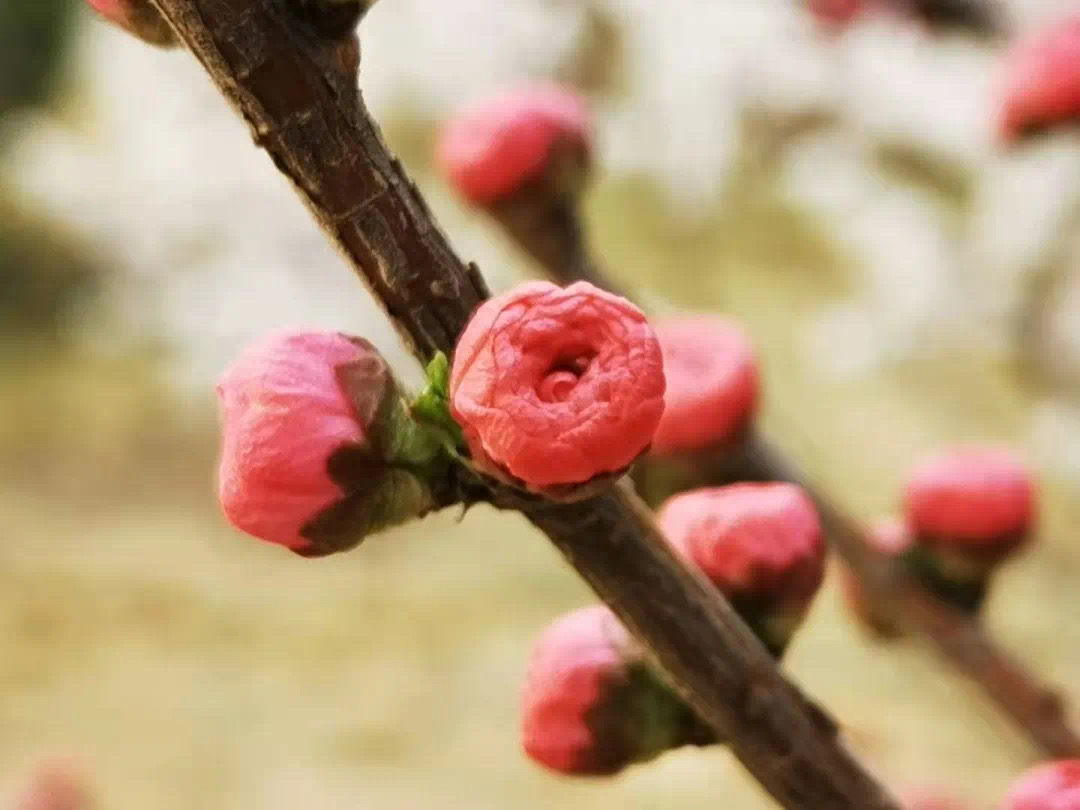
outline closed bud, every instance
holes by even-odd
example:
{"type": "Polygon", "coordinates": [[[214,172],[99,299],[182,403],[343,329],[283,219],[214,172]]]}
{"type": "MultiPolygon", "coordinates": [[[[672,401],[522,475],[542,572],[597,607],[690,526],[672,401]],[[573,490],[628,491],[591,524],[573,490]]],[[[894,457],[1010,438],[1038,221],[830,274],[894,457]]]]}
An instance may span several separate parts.
{"type": "Polygon", "coordinates": [[[276,331],[250,346],[223,375],[217,388],[223,411],[223,437],[219,477],[219,495],[226,517],[238,529],[306,556],[317,556],[352,548],[369,534],[425,513],[436,505],[430,483],[441,469],[440,441],[412,422],[394,379],[383,358],[369,342],[336,332],[276,331]]]}
{"type": "Polygon", "coordinates": [[[789,483],[743,484],[701,489],[674,496],[664,503],[656,515],[659,527],[673,547],[697,567],[724,595],[774,655],[780,656],[803,619],[823,579],[825,560],[824,538],[815,506],[801,488],[789,483]]]}
{"type": "Polygon", "coordinates": [[[440,135],[436,158],[437,165],[459,193],[473,204],[487,206],[498,204],[516,195],[556,196],[566,192],[575,193],[585,182],[591,160],[591,118],[585,100],[572,89],[549,83],[538,83],[514,88],[468,106],[451,120],[440,135]]]}
{"type": "Polygon", "coordinates": [[[1032,538],[1036,517],[1036,497],[1034,481],[1028,468],[1007,448],[988,446],[956,447],[924,459],[910,474],[904,495],[906,521],[914,536],[914,545],[904,556],[904,562],[923,583],[940,597],[969,613],[978,612],[992,573],[1032,538]]]}
{"type": "Polygon", "coordinates": [[[524,750],[531,759],[549,769],[566,775],[597,776],[613,775],[632,764],[650,760],[670,749],[689,744],[712,743],[712,733],[698,721],[692,711],[645,665],[641,652],[616,617],[604,606],[590,606],[565,615],[548,626],[534,646],[522,697],[522,737],[524,750]]]}
{"type": "Polygon", "coordinates": [[[1008,52],[1003,72],[998,122],[998,130],[1002,140],[1010,145],[1053,129],[1075,128],[1080,121],[1080,14],[1074,13],[1018,41],[1008,52]]]}

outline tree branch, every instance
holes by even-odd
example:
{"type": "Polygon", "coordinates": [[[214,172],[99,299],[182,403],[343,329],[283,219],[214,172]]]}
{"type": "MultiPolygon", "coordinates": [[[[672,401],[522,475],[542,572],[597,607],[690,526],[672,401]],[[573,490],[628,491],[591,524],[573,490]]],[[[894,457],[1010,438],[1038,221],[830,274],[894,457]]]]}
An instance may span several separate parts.
{"type": "MultiPolygon", "coordinates": [[[[488,294],[478,271],[457,259],[419,194],[385,146],[337,52],[343,43],[323,40],[289,13],[282,0],[154,0],[178,35],[249,124],[256,139],[295,186],[323,228],[333,238],[422,361],[440,349],[449,353],[474,307],[488,294]]],[[[900,810],[896,802],[859,765],[838,740],[834,724],[779,673],[767,652],[719,594],[699,575],[684,568],[660,537],[646,508],[624,484],[602,497],[570,505],[557,505],[501,488],[492,490],[493,504],[521,509],[549,537],[627,626],[648,646],[684,698],[730,745],[735,754],[782,806],[794,810],[900,810]]]]}
{"type": "MultiPolygon", "coordinates": [[[[930,594],[893,562],[866,543],[862,527],[806,479],[785,454],[761,434],[755,434],[736,453],[729,448],[704,449],[691,455],[690,464],[700,476],[703,485],[718,485],[747,480],[763,481],[784,480],[802,485],[814,499],[830,542],[862,583],[869,598],[913,634],[927,637],[950,665],[980,686],[987,697],[1028,734],[1032,742],[1049,756],[1060,758],[1080,757],[1080,737],[1068,726],[1062,699],[995,644],[978,623],[930,594]]],[[[584,280],[622,294],[589,251],[582,218],[575,202],[568,199],[551,200],[539,197],[512,204],[533,210],[530,214],[505,205],[491,212],[498,223],[543,267],[549,276],[562,283],[584,280]]]]}

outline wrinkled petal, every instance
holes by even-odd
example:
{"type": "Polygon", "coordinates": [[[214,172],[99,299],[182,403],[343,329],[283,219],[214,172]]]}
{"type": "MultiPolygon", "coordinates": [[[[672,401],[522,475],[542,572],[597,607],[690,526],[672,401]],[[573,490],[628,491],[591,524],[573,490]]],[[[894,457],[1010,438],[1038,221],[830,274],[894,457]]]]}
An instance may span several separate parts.
{"type": "Polygon", "coordinates": [[[530,282],[481,305],[458,342],[450,380],[451,408],[477,464],[502,469],[536,487],[583,483],[599,475],[622,471],[649,445],[663,412],[665,384],[661,348],[643,314],[627,301],[581,282],[563,289],[546,282],[530,282]],[[542,399],[548,377],[573,368],[578,384],[569,387],[560,376],[561,401],[542,399]]]}

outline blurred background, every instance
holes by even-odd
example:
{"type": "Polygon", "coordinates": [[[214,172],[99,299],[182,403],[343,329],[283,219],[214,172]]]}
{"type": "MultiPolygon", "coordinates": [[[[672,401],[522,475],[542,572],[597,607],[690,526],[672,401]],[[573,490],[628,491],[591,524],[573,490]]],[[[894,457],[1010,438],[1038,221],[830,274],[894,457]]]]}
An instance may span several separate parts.
{"type": "MultiPolygon", "coordinates": [[[[685,808],[770,806],[725,751],[679,751],[606,783],[563,781],[527,762],[518,747],[517,698],[529,648],[545,621],[591,598],[551,548],[518,517],[489,510],[444,514],[374,539],[349,556],[308,562],[230,531],[214,504],[215,377],[238,347],[271,325],[304,324],[341,328],[373,339],[411,380],[417,371],[364,291],[191,58],[146,47],[95,18],[80,0],[4,0],[0,5],[0,605],[0,797],[13,795],[39,756],[68,752],[87,764],[103,808],[386,809],[685,808]]],[[[899,483],[913,458],[946,442],[990,439],[1014,442],[1038,468],[1045,492],[1042,542],[1001,578],[987,618],[1003,641],[1080,702],[1080,549],[1073,539],[1080,506],[1080,136],[1058,135],[1005,154],[995,145],[993,123],[1001,48],[873,14],[839,34],[820,31],[795,0],[383,0],[364,23],[361,85],[379,120],[464,257],[478,261],[496,289],[535,272],[483,216],[466,211],[430,169],[435,128],[459,104],[520,77],[555,77],[585,90],[597,108],[601,172],[587,207],[598,250],[624,283],[688,308],[723,310],[743,319],[765,357],[766,428],[861,517],[896,509],[899,483]]],[[[785,666],[840,718],[859,754],[893,785],[943,784],[987,807],[1037,754],[969,688],[917,643],[884,649],[867,642],[841,607],[831,580],[785,666]]],[[[1007,8],[1019,31],[1067,11],[1067,0],[1013,0],[1007,8]]]]}

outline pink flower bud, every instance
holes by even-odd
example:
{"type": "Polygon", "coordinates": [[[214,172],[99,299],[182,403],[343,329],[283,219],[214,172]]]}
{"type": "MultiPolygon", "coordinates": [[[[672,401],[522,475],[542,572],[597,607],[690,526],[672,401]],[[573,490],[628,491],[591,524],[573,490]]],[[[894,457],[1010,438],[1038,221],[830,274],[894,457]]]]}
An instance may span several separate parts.
{"type": "Polygon", "coordinates": [[[675,549],[693,563],[718,587],[773,652],[780,653],[804,616],[824,577],[825,547],[821,526],[814,505],[800,487],[786,483],[742,484],[691,491],[668,499],[657,513],[657,523],[675,549]]]}
{"type": "Polygon", "coordinates": [[[611,773],[625,765],[628,755],[621,744],[605,749],[590,721],[600,706],[630,681],[623,655],[631,640],[615,616],[605,606],[591,606],[566,615],[549,626],[535,645],[527,673],[522,705],[524,750],[531,759],[555,771],[570,774],[596,774],[611,773]]]}
{"type": "MultiPolygon", "coordinates": [[[[275,331],[247,348],[221,378],[217,388],[224,416],[219,495],[226,517],[237,529],[301,553],[316,553],[334,533],[350,529],[375,530],[373,510],[384,520],[399,507],[406,516],[424,500],[414,479],[393,476],[388,469],[389,431],[395,427],[387,413],[398,400],[392,374],[375,348],[367,341],[335,332],[275,331]],[[332,517],[323,526],[318,519],[332,517]]],[[[349,539],[354,546],[362,534],[349,539]]]]}
{"type": "Polygon", "coordinates": [[[585,100],[571,89],[552,84],[541,83],[516,88],[474,104],[460,112],[447,126],[440,136],[436,157],[437,164],[456,189],[471,202],[485,206],[520,190],[525,186],[562,172],[582,174],[590,161],[591,119],[585,100]]]}
{"type": "Polygon", "coordinates": [[[1080,810],[1080,760],[1066,760],[1041,765],[1028,770],[1015,781],[1007,794],[1002,806],[1002,810],[1080,810]]]}
{"type": "Polygon", "coordinates": [[[910,473],[905,492],[906,519],[921,544],[934,548],[972,553],[998,559],[1012,552],[1027,539],[1035,521],[1035,489],[1030,470],[1006,448],[989,446],[954,447],[925,459],[910,473]]]}
{"type": "MultiPolygon", "coordinates": [[[[851,611],[874,636],[881,640],[892,640],[903,636],[903,630],[888,616],[877,610],[867,596],[860,581],[848,567],[842,564],[840,568],[841,576],[841,587],[845,602],[851,611]]],[[[867,541],[876,552],[896,559],[912,548],[914,539],[905,523],[900,518],[886,518],[873,523],[867,534],[867,541]]]]}
{"type": "Polygon", "coordinates": [[[1075,126],[1080,120],[1080,14],[1074,13],[1018,41],[1006,56],[998,126],[1001,138],[1006,143],[1014,143],[1026,135],[1063,125],[1075,126]]]}
{"type": "Polygon", "coordinates": [[[90,6],[108,21],[150,44],[163,47],[171,47],[178,44],[175,36],[170,26],[150,0],[88,0],[90,6]]]}
{"type": "Polygon", "coordinates": [[[92,804],[84,777],[71,762],[57,760],[44,763],[37,769],[27,789],[15,806],[16,810],[88,810],[92,804]]]}
{"type": "Polygon", "coordinates": [[[667,383],[664,412],[653,439],[652,452],[659,454],[694,450],[735,440],[745,431],[755,416],[759,401],[758,361],[749,338],[736,322],[721,317],[695,316],[662,320],[654,326],[664,356],[664,372],[667,383]]]}
{"type": "Polygon", "coordinates": [[[806,0],[807,8],[816,21],[829,28],[842,28],[852,23],[863,12],[865,4],[864,0],[806,0]]]}
{"type": "Polygon", "coordinates": [[[522,740],[527,757],[556,772],[571,775],[611,775],[633,763],[649,760],[672,748],[688,744],[710,744],[714,738],[697,720],[692,711],[645,667],[640,650],[618,620],[605,606],[591,606],[568,613],[548,626],[535,643],[527,674],[522,698],[522,740]]]}
{"type": "Polygon", "coordinates": [[[650,443],[662,413],[665,383],[660,345],[642,313],[629,302],[581,281],[563,289],[546,282],[529,282],[482,304],[470,320],[456,348],[449,386],[452,416],[462,429],[475,465],[492,475],[508,474],[536,490],[584,483],[599,476],[621,474],[650,443]]]}

